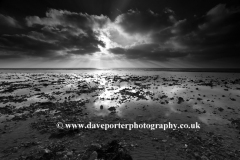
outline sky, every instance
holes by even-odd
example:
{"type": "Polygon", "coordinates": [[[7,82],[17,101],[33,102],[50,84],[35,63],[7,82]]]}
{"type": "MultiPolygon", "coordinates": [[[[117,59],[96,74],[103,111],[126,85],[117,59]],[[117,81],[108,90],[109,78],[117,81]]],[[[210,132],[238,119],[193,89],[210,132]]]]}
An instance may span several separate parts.
{"type": "Polygon", "coordinates": [[[68,0],[26,0],[22,1],[16,0],[0,0],[0,68],[240,68],[240,7],[239,0],[218,1],[212,0],[68,0]]]}

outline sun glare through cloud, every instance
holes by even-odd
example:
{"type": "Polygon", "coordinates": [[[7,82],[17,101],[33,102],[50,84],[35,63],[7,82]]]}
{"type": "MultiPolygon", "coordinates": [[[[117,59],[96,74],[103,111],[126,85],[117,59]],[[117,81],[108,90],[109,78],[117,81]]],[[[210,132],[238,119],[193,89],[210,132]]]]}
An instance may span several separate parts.
{"type": "MultiPolygon", "coordinates": [[[[202,9],[201,16],[196,12],[191,16],[183,14],[180,8],[163,7],[160,9],[155,8],[155,5],[142,9],[132,6],[130,1],[117,1],[116,4],[111,6],[109,12],[92,12],[80,10],[75,10],[68,8],[55,7],[43,9],[41,14],[33,13],[24,15],[20,18],[0,13],[1,24],[0,53],[0,65],[6,66],[10,63],[17,67],[16,61],[31,61],[37,63],[41,61],[48,65],[55,64],[57,68],[62,60],[71,66],[80,67],[89,66],[87,62],[96,61],[102,61],[103,66],[107,66],[114,61],[120,60],[126,63],[117,63],[113,66],[119,67],[136,66],[152,66],[157,68],[167,66],[172,67],[176,66],[183,67],[191,66],[196,67],[223,67],[233,67],[240,64],[235,60],[240,56],[237,54],[239,43],[237,39],[239,24],[235,20],[239,15],[239,9],[236,7],[229,7],[225,4],[218,4],[211,6],[208,10],[202,9]],[[131,65],[125,65],[128,63],[134,63],[131,65]],[[75,63],[76,60],[82,63],[75,63]]],[[[27,64],[22,64],[18,66],[24,66],[27,64]]]]}

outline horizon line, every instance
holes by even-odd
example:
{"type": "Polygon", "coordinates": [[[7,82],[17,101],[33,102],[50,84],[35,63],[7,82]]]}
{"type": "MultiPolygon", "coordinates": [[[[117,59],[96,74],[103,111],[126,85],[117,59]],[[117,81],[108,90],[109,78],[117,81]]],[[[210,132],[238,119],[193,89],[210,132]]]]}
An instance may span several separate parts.
{"type": "Polygon", "coordinates": [[[15,67],[1,68],[0,66],[0,69],[97,69],[101,70],[110,69],[240,69],[240,67],[230,68],[226,68],[212,67],[206,68],[194,67],[190,68],[192,67],[184,67],[178,68],[174,67],[160,68],[152,67],[154,68],[147,67],[149,68],[141,67],[137,67],[139,68],[133,67],[124,67],[126,68],[122,67],[124,68],[119,67],[107,68],[85,68],[77,67],[79,68],[66,67],[62,68],[58,67],[54,68],[46,67],[27,67],[19,68],[21,67],[13,68],[15,67]]]}

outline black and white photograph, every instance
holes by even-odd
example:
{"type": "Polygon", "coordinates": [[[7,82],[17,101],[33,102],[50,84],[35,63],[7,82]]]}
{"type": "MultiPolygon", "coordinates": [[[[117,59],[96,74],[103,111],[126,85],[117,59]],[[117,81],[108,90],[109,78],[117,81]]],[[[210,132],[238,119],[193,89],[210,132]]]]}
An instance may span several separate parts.
{"type": "Polygon", "coordinates": [[[235,0],[20,0],[0,0],[0,160],[240,160],[240,0],[235,0]]]}

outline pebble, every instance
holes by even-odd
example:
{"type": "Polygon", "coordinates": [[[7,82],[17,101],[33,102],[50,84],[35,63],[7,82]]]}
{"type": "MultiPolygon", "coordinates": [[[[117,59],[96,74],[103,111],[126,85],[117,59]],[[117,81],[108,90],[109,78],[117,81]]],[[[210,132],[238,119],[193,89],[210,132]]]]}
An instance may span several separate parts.
{"type": "Polygon", "coordinates": [[[67,156],[72,156],[73,155],[73,151],[69,151],[71,152],[67,152],[67,156]]]}

